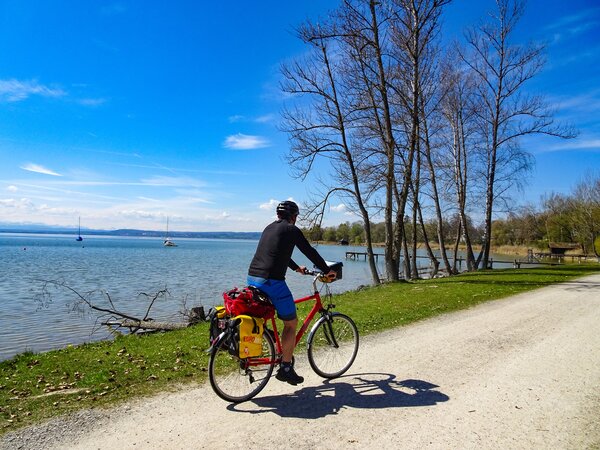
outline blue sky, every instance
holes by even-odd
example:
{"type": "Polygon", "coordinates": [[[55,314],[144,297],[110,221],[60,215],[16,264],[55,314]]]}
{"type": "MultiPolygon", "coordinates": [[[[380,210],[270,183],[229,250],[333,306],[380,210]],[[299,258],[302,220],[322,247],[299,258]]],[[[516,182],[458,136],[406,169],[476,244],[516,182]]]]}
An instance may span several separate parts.
{"type": "MultiPolygon", "coordinates": [[[[338,3],[332,0],[285,2],[267,0],[258,2],[60,1],[0,0],[0,224],[33,223],[76,227],[78,215],[85,227],[105,229],[128,228],[163,229],[168,215],[171,230],[204,231],[259,231],[272,219],[276,201],[291,198],[301,203],[315,185],[293,179],[283,159],[288,149],[287,137],[277,129],[285,99],[279,89],[279,64],[306,51],[292,31],[304,18],[316,19],[338,3]]],[[[600,4],[596,1],[551,1],[531,0],[519,30],[520,39],[548,41],[548,62],[542,74],[530,86],[531,91],[544,93],[558,111],[557,117],[571,121],[581,131],[578,138],[570,141],[536,138],[523,143],[537,161],[521,201],[538,202],[541,195],[552,191],[568,193],[586,172],[600,170],[600,4]]],[[[455,0],[445,15],[444,38],[460,37],[463,26],[474,23],[494,6],[491,0],[455,0]]],[[[356,220],[337,201],[325,220],[328,224],[356,220]]]]}

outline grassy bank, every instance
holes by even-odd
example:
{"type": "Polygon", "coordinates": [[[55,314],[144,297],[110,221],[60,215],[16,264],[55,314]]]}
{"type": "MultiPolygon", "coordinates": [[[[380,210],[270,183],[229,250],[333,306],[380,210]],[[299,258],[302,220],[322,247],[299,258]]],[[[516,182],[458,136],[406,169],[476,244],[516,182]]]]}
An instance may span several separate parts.
{"type": "MultiPolygon", "coordinates": [[[[162,334],[120,337],[114,341],[88,344],[40,354],[26,353],[0,363],[0,434],[51,417],[80,409],[118,403],[133,397],[148,395],[167,390],[179,389],[182,385],[200,383],[206,380],[208,332],[206,323],[185,329],[162,334]]],[[[362,335],[395,327],[443,313],[466,308],[490,300],[512,295],[599,271],[600,266],[569,265],[557,267],[513,270],[499,270],[468,274],[449,278],[390,284],[347,293],[335,297],[336,309],[354,318],[362,335]]]]}

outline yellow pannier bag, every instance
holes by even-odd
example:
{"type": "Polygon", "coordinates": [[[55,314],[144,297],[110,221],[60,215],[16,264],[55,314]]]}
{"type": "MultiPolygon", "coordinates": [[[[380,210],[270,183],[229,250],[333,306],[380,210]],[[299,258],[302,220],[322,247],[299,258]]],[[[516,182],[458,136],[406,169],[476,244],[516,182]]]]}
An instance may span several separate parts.
{"type": "Polygon", "coordinates": [[[239,354],[240,358],[245,358],[259,356],[262,354],[262,338],[264,323],[264,319],[243,315],[239,315],[235,317],[236,320],[240,318],[239,327],[239,354]]]}

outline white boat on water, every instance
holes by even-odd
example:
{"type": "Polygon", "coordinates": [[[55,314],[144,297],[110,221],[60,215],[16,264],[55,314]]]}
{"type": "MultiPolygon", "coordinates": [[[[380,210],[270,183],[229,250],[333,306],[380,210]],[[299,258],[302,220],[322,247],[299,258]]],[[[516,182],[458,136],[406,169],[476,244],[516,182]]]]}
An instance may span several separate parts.
{"type": "Polygon", "coordinates": [[[167,247],[175,247],[177,246],[169,237],[168,225],[169,221],[168,216],[167,218],[167,225],[165,238],[163,242],[163,245],[167,247]]]}

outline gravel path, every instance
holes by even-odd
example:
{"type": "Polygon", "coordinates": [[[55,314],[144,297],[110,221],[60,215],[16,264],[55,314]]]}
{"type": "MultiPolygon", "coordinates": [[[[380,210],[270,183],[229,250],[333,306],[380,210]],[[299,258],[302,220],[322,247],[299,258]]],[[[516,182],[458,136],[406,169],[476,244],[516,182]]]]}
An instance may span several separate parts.
{"type": "Polygon", "coordinates": [[[120,449],[257,448],[440,448],[499,448],[580,449],[600,447],[600,274],[482,305],[362,339],[357,360],[347,376],[325,383],[311,371],[306,361],[298,357],[297,370],[307,378],[302,386],[293,387],[273,380],[255,400],[234,406],[222,401],[206,386],[138,401],[109,411],[89,411],[6,436],[0,448],[120,449]]]}

